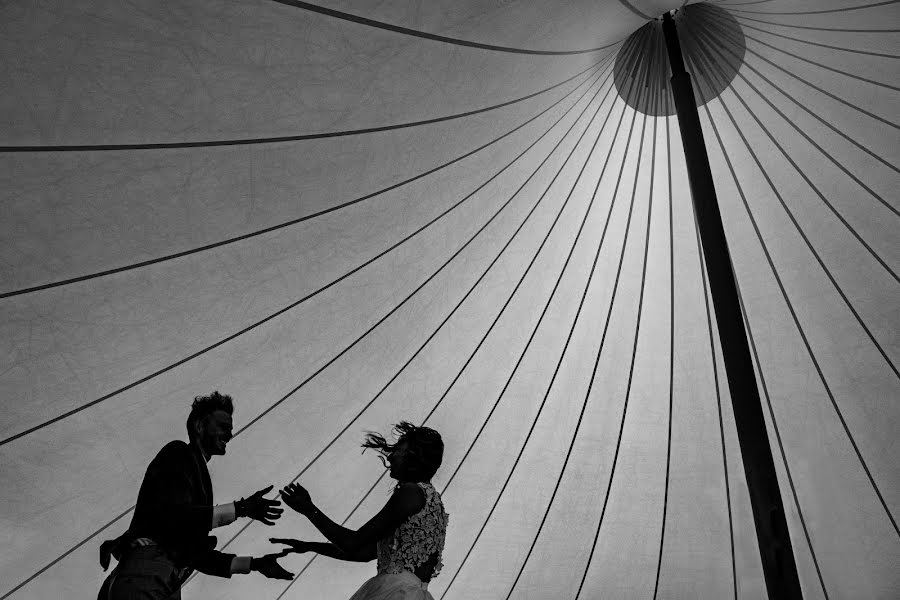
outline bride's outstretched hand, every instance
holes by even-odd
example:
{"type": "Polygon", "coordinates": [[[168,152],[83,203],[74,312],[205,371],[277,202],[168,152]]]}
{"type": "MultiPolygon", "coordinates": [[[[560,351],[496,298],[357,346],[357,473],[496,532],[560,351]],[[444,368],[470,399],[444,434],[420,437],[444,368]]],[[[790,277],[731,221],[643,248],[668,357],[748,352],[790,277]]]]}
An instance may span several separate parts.
{"type": "Polygon", "coordinates": [[[288,506],[300,514],[305,515],[315,508],[312,502],[310,495],[304,487],[296,483],[292,483],[284,487],[280,492],[281,497],[288,506]]]}
{"type": "Polygon", "coordinates": [[[301,554],[310,551],[310,542],[293,539],[279,538],[269,538],[270,543],[283,544],[290,548],[281,551],[285,553],[296,553],[301,554]]]}

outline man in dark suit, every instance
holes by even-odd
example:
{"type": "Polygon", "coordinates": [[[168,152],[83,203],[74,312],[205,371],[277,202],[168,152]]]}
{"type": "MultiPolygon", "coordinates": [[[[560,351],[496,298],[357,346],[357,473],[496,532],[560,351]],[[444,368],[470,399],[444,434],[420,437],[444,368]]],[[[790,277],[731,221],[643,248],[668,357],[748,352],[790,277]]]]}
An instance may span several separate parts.
{"type": "Polygon", "coordinates": [[[248,517],[270,525],[281,515],[280,501],[263,498],[272,485],[248,497],[225,505],[214,505],[211,481],[206,463],[213,455],[224,455],[227,444],[232,437],[232,397],[214,392],[210,395],[195,397],[187,423],[189,443],[174,440],[162,448],[147,468],[129,529],[117,539],[104,542],[100,548],[100,561],[105,571],[112,555],[118,559],[118,565],[103,583],[97,600],[180,600],[180,588],[193,570],[226,578],[236,573],[258,572],[270,578],[291,580],[293,575],[281,567],[276,560],[286,553],[276,553],[257,558],[237,556],[215,550],[216,538],[207,534],[212,528],[228,524],[241,517],[248,517]]]}

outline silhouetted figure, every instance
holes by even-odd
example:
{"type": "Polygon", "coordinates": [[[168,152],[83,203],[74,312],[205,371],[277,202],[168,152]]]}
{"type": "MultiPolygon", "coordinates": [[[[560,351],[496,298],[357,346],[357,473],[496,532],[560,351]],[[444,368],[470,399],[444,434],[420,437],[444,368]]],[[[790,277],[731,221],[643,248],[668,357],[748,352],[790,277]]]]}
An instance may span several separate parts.
{"type": "Polygon", "coordinates": [[[117,539],[104,542],[100,548],[100,561],[105,571],[112,555],[120,561],[102,585],[97,600],[163,600],[180,599],[180,588],[194,569],[204,573],[227,578],[233,574],[257,571],[270,578],[290,580],[294,577],[276,562],[287,551],[258,558],[240,557],[215,550],[216,538],[207,534],[212,528],[228,524],[240,517],[248,517],[272,526],[282,513],[279,501],[263,498],[272,485],[248,497],[225,505],[214,506],[212,486],[206,462],[214,455],[224,455],[232,434],[233,398],[214,392],[210,395],[195,397],[187,423],[189,442],[173,441],[164,446],[148,466],[139,493],[129,530],[117,539]]]}
{"type": "Polygon", "coordinates": [[[427,589],[428,582],[439,573],[448,520],[440,495],[430,482],[442,461],[443,443],[437,431],[426,427],[419,427],[407,422],[402,422],[393,428],[399,436],[396,444],[390,444],[379,434],[369,433],[362,447],[376,449],[389,464],[391,477],[398,482],[390,498],[382,509],[356,532],[333,522],[314,505],[308,492],[298,484],[291,484],[281,490],[281,496],[287,505],[307,518],[331,543],[309,542],[288,539],[270,538],[272,542],[286,544],[296,553],[313,552],[341,560],[367,562],[377,558],[377,575],[364,583],[350,600],[433,600],[427,589]]]}

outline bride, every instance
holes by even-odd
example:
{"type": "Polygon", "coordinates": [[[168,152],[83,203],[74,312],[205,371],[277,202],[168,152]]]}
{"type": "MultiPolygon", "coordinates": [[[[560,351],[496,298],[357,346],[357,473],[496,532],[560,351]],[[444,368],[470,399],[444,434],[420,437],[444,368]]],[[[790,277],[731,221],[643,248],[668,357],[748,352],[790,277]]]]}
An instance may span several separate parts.
{"type": "Polygon", "coordinates": [[[443,442],[437,431],[404,421],[393,427],[397,442],[390,444],[379,433],[368,433],[362,447],[375,449],[390,469],[390,475],[398,483],[384,507],[364,525],[356,531],[338,525],[317,508],[305,488],[298,484],[290,484],[281,490],[281,497],[289,507],[307,518],[330,542],[310,542],[291,539],[270,538],[272,542],[289,545],[291,553],[313,552],[341,560],[366,562],[377,559],[377,575],[365,582],[349,600],[434,600],[427,590],[428,581],[439,574],[448,520],[440,495],[430,481],[442,462],[443,442]]]}

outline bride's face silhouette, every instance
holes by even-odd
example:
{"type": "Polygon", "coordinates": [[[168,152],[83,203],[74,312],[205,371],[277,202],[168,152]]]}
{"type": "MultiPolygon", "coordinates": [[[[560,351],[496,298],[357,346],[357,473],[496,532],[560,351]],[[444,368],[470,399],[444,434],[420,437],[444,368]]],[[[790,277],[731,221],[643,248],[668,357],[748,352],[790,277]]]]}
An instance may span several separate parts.
{"type": "Polygon", "coordinates": [[[395,445],[392,452],[388,455],[387,460],[389,464],[391,477],[399,481],[404,481],[408,474],[410,457],[409,452],[409,443],[406,441],[401,441],[395,445]]]}

